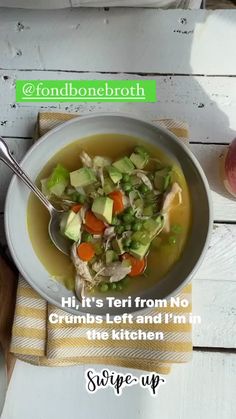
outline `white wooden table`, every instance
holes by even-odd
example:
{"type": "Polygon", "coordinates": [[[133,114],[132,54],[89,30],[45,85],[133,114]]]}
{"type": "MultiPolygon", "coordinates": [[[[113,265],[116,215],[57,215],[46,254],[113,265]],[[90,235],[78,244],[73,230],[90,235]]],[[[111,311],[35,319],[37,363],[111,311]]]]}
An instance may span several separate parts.
{"type": "MultiPolygon", "coordinates": [[[[188,121],[191,133],[191,148],[206,172],[211,188],[214,207],[214,231],[210,247],[204,262],[193,280],[193,298],[194,312],[202,316],[202,325],[194,327],[193,336],[194,349],[192,364],[174,367],[166,385],[161,388],[159,397],[155,399],[142,389],[135,387],[126,390],[121,398],[114,397],[111,389],[90,396],[85,392],[83,375],[84,367],[59,368],[50,369],[32,366],[17,362],[9,389],[2,419],[54,419],[95,418],[103,419],[134,418],[147,419],[157,417],[164,419],[235,419],[236,415],[236,232],[236,203],[223,189],[218,173],[218,158],[227,144],[234,138],[236,130],[236,57],[235,50],[236,28],[236,11],[161,11],[149,9],[86,10],[34,11],[0,9],[0,134],[5,137],[18,160],[22,157],[30,145],[37,111],[56,109],[84,113],[101,110],[116,110],[145,115],[148,119],[169,117],[188,121]],[[158,104],[16,104],[14,84],[17,79],[87,79],[154,78],[157,82],[158,104]]],[[[0,164],[0,182],[1,240],[4,240],[3,223],[4,200],[10,177],[9,171],[0,164]]]]}

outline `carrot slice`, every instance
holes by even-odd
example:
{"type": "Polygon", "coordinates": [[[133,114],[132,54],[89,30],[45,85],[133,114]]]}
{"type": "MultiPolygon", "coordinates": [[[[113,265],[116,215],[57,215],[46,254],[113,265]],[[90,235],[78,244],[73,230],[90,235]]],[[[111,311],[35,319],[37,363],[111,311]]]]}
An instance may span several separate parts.
{"type": "Polygon", "coordinates": [[[85,221],[86,229],[89,229],[89,232],[93,234],[99,234],[103,233],[104,229],[106,228],[105,224],[94,215],[93,212],[89,211],[87,211],[85,217],[85,221]]]}
{"type": "Polygon", "coordinates": [[[84,205],[78,204],[77,205],[73,205],[71,208],[72,211],[76,213],[78,213],[82,207],[84,205]]]}
{"type": "Polygon", "coordinates": [[[137,259],[131,255],[127,253],[126,253],[122,255],[122,258],[126,260],[129,260],[131,264],[131,270],[129,274],[129,276],[133,277],[141,275],[144,271],[146,267],[146,258],[140,259],[142,260],[137,259]]]}
{"type": "Polygon", "coordinates": [[[113,201],[113,212],[114,214],[118,214],[122,212],[124,210],[123,195],[121,191],[117,190],[108,195],[113,201]]]}
{"type": "Polygon", "coordinates": [[[95,254],[95,250],[92,244],[90,243],[81,243],[77,248],[77,253],[80,259],[84,261],[89,261],[93,258],[95,254]]]}

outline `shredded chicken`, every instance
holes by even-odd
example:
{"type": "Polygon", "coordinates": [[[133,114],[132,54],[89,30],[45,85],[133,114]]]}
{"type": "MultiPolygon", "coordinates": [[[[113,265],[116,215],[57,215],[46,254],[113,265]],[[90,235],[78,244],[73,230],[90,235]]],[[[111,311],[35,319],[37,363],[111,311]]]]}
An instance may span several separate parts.
{"type": "Polygon", "coordinates": [[[82,151],[80,155],[80,158],[84,166],[87,167],[92,168],[93,166],[93,161],[89,155],[84,151],[82,151]]]}
{"type": "Polygon", "coordinates": [[[81,208],[79,212],[83,225],[85,222],[85,216],[88,209],[88,207],[85,203],[81,208]]]}
{"type": "Polygon", "coordinates": [[[75,289],[77,297],[80,299],[84,294],[85,289],[87,284],[93,282],[93,278],[90,272],[88,265],[88,263],[81,260],[77,254],[77,245],[78,244],[74,243],[71,250],[71,258],[75,267],[76,272],[75,283],[75,289]]]}
{"type": "Polygon", "coordinates": [[[115,229],[112,225],[112,227],[107,227],[104,232],[104,237],[107,238],[114,234],[115,233],[115,229]]]}
{"type": "Polygon", "coordinates": [[[164,199],[163,203],[162,210],[163,213],[167,212],[171,209],[172,205],[173,202],[177,194],[178,196],[179,201],[177,205],[180,205],[182,202],[182,189],[177,182],[174,182],[169,192],[166,193],[164,199]]]}
{"type": "Polygon", "coordinates": [[[99,260],[99,261],[94,262],[92,266],[92,269],[97,273],[101,271],[103,269],[104,269],[105,266],[103,262],[101,261],[103,260],[99,260]]]}
{"type": "Polygon", "coordinates": [[[110,247],[110,243],[112,239],[116,236],[115,229],[114,227],[107,227],[104,232],[105,246],[104,244],[105,250],[106,251],[110,247]]]}
{"type": "Polygon", "coordinates": [[[129,274],[131,270],[131,266],[125,266],[121,263],[123,262],[114,262],[105,267],[100,274],[103,276],[108,277],[110,277],[109,282],[118,282],[129,274]]]}
{"type": "Polygon", "coordinates": [[[97,169],[97,172],[101,182],[102,187],[104,187],[104,177],[103,168],[101,167],[97,169]]]}
{"type": "Polygon", "coordinates": [[[102,156],[95,156],[93,160],[93,164],[94,168],[103,167],[105,167],[111,165],[112,161],[110,158],[102,156]]]}
{"type": "Polygon", "coordinates": [[[182,189],[177,182],[174,182],[169,192],[166,193],[163,202],[162,210],[161,211],[164,217],[164,224],[163,229],[166,233],[170,231],[170,227],[169,212],[171,209],[181,204],[182,202],[182,189]],[[178,202],[177,204],[173,206],[173,202],[176,197],[177,195],[178,197],[178,202]]]}
{"type": "Polygon", "coordinates": [[[139,177],[142,181],[149,189],[149,190],[153,190],[153,187],[151,182],[149,178],[144,173],[140,171],[141,172],[137,172],[137,177],[139,177]]]}

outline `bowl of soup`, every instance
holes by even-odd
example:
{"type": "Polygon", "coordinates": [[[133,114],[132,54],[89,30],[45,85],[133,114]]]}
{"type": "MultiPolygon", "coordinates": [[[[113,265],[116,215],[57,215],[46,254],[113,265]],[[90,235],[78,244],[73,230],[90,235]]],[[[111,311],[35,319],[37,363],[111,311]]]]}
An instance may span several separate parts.
{"type": "Polygon", "coordinates": [[[139,118],[120,114],[94,114],[73,119],[48,132],[30,149],[21,163],[23,168],[56,208],[64,210],[60,225],[60,233],[67,238],[70,244],[70,255],[64,255],[52,243],[48,234],[49,213],[37,198],[14,176],[11,182],[6,200],[5,224],[8,243],[13,257],[22,275],[38,293],[54,305],[61,307],[62,300],[73,301],[72,307],[64,306],[67,311],[78,315],[86,312],[104,314],[109,311],[113,314],[137,310],[133,302],[137,296],[145,300],[167,298],[177,293],[192,277],[203,257],[208,244],[212,221],[210,194],[206,178],[199,164],[188,148],[176,137],[165,129],[139,118]],[[114,296],[120,299],[131,297],[130,308],[111,308],[105,303],[99,309],[94,302],[91,307],[82,307],[80,301],[85,295],[93,300],[114,296]]]}

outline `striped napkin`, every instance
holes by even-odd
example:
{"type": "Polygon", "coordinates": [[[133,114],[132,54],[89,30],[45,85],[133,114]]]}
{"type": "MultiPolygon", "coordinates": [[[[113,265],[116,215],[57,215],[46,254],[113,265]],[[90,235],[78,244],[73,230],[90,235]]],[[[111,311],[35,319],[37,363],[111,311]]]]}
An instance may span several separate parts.
{"type": "MultiPolygon", "coordinates": [[[[15,315],[12,332],[11,351],[18,358],[32,364],[48,366],[64,366],[80,364],[103,364],[158,372],[166,375],[170,370],[171,364],[187,362],[191,359],[192,351],[191,324],[158,324],[154,325],[146,324],[129,324],[111,325],[106,324],[92,325],[92,328],[101,331],[108,331],[112,329],[124,329],[135,330],[140,329],[144,331],[163,332],[166,340],[141,340],[137,341],[127,340],[88,340],[85,335],[89,325],[77,324],[52,324],[47,320],[51,312],[61,315],[69,315],[60,309],[46,302],[37,292],[33,290],[24,278],[20,277],[17,292],[15,315]]],[[[59,124],[78,115],[59,113],[39,113],[36,136],[39,137],[59,124]]],[[[183,314],[187,315],[192,312],[191,303],[191,285],[187,285],[182,290],[179,296],[188,300],[189,304],[187,308],[173,308],[169,307],[152,310],[152,314],[162,313],[183,314]]],[[[188,129],[185,123],[172,120],[157,120],[158,124],[164,126],[174,133],[183,141],[188,142],[188,129]]]]}

